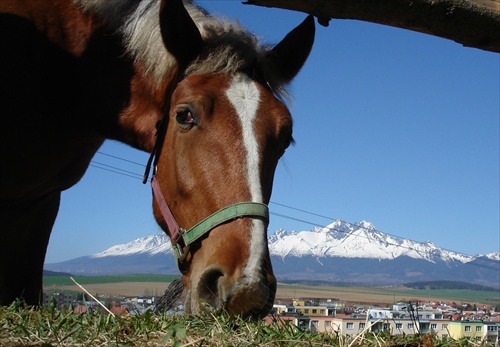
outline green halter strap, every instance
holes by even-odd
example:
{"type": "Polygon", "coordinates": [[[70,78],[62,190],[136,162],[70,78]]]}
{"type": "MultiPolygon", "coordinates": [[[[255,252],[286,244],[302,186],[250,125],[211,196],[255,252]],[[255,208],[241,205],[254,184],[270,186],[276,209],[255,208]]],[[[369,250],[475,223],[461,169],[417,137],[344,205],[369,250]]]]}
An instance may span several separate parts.
{"type": "Polygon", "coordinates": [[[168,231],[172,244],[177,263],[184,260],[189,251],[191,245],[203,236],[218,226],[240,218],[257,218],[263,220],[267,226],[269,219],[269,210],[267,205],[261,203],[249,202],[242,202],[233,204],[219,210],[198,223],[190,229],[186,230],[179,227],[165,199],[155,176],[152,177],[152,186],[154,195],[164,219],[168,227],[168,231]]]}

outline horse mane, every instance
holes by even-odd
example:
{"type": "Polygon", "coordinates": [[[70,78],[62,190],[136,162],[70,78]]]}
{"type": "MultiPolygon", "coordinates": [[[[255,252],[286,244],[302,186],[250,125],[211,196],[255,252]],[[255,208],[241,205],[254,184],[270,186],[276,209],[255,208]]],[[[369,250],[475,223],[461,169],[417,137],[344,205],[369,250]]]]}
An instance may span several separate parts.
{"type": "MultiPolygon", "coordinates": [[[[231,73],[243,71],[272,90],[275,95],[281,99],[289,99],[284,82],[275,71],[279,71],[279,67],[266,57],[271,47],[261,44],[256,36],[237,23],[221,18],[217,18],[209,14],[203,9],[193,4],[191,0],[184,0],[185,7],[200,31],[204,42],[204,49],[200,56],[189,65],[184,72],[186,76],[198,74],[231,73]]],[[[103,0],[72,0],[86,11],[95,13],[104,18],[122,34],[127,52],[136,62],[144,66],[144,74],[153,84],[158,86],[166,78],[176,65],[176,61],[166,49],[163,43],[160,29],[159,16],[160,0],[143,0],[139,2],[132,0],[115,1],[103,0]]]]}

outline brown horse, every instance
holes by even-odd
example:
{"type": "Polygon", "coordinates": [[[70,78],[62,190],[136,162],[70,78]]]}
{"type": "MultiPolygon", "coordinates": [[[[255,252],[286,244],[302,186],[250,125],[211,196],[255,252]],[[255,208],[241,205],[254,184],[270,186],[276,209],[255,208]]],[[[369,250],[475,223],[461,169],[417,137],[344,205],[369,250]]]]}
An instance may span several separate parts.
{"type": "Polygon", "coordinates": [[[237,25],[213,18],[200,8],[180,0],[1,0],[0,5],[0,61],[1,163],[0,218],[1,234],[0,255],[0,303],[7,304],[20,296],[29,304],[37,304],[40,299],[44,258],[52,226],[57,214],[61,192],[79,181],[96,151],[105,139],[114,139],[155,155],[153,170],[154,214],[159,224],[170,236],[176,251],[185,289],[187,312],[198,314],[206,305],[225,310],[232,315],[262,317],[272,306],[276,288],[266,241],[268,217],[267,205],[271,194],[274,171],[279,159],[292,140],[292,118],[283,102],[284,86],[299,72],[309,53],[314,39],[314,21],[310,16],[273,48],[259,45],[255,37],[237,25]]]}

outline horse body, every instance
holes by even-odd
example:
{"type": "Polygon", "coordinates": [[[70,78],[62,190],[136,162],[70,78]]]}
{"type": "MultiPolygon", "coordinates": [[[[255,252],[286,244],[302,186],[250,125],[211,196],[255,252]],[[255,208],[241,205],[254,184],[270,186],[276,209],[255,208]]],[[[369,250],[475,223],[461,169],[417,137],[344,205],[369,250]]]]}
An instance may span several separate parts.
{"type": "MultiPolygon", "coordinates": [[[[284,104],[275,97],[276,92],[298,72],[310,49],[314,27],[310,18],[271,51],[258,46],[254,37],[235,26],[217,21],[195,6],[175,0],[111,1],[64,0],[3,0],[0,4],[0,42],[4,51],[0,57],[0,97],[2,108],[1,160],[8,166],[2,171],[0,196],[2,245],[0,255],[0,303],[6,304],[20,296],[30,304],[36,304],[40,298],[42,269],[50,232],[58,210],[60,192],[72,186],[82,177],[94,154],[105,139],[114,139],[156,154],[156,178],[179,225],[189,227],[223,207],[237,202],[246,201],[266,204],[270,197],[275,166],[291,139],[291,117],[284,104]],[[300,38],[305,44],[304,52],[291,55],[298,47],[300,38]]],[[[266,222],[256,218],[241,218],[215,228],[186,253],[187,257],[178,263],[183,275],[188,312],[198,313],[204,303],[225,309],[232,314],[260,316],[269,310],[276,289],[266,242],[266,222]]],[[[156,220],[167,233],[169,228],[155,201],[153,208],[156,220]]]]}

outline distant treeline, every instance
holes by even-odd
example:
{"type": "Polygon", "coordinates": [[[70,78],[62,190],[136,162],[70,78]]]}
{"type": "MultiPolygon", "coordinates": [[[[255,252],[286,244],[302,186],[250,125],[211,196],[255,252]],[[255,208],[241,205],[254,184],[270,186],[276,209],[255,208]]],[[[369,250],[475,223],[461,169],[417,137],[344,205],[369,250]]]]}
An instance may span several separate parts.
{"type": "Polygon", "coordinates": [[[444,280],[440,281],[428,281],[412,282],[404,284],[406,286],[414,289],[427,290],[437,290],[452,289],[465,290],[488,291],[495,291],[496,289],[489,287],[481,285],[463,282],[457,281],[449,281],[444,280]]]}
{"type": "Polygon", "coordinates": [[[69,273],[63,272],[59,272],[47,270],[43,270],[43,276],[73,276],[69,273]]]}
{"type": "MultiPolygon", "coordinates": [[[[171,282],[181,276],[177,275],[167,275],[145,274],[139,274],[135,275],[114,275],[92,276],[73,276],[76,281],[80,284],[99,284],[112,283],[135,282],[171,282]]],[[[71,275],[67,274],[63,275],[48,275],[44,274],[43,282],[44,286],[64,285],[72,285],[74,284],[70,277],[71,275]]]]}
{"type": "MultiPolygon", "coordinates": [[[[329,286],[346,287],[350,287],[359,286],[361,285],[359,284],[352,283],[346,282],[336,282],[332,281],[316,280],[305,280],[307,279],[301,280],[290,280],[286,279],[284,280],[280,280],[278,281],[279,283],[295,285],[316,286],[329,286]]],[[[360,286],[365,286],[366,285],[362,285],[360,286]]]]}

